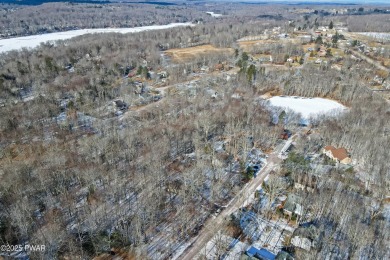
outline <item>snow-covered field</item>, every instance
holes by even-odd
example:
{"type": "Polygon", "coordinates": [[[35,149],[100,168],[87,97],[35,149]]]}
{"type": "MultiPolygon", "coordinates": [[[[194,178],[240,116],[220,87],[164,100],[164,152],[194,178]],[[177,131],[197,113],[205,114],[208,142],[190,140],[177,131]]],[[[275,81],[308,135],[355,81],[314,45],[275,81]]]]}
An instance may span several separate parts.
{"type": "Polygon", "coordinates": [[[231,237],[224,235],[220,232],[217,232],[215,236],[209,241],[207,243],[203,249],[199,253],[195,259],[205,259],[209,260],[218,259],[232,260],[239,259],[246,250],[248,249],[249,245],[240,241],[236,241],[236,243],[232,244],[235,239],[231,237]],[[226,254],[224,258],[218,257],[222,253],[226,254]],[[230,246],[234,246],[228,250],[227,250],[230,246]]]}
{"type": "Polygon", "coordinates": [[[213,17],[221,17],[222,15],[223,14],[219,14],[212,12],[205,12],[208,14],[212,16],[213,17]]]}
{"type": "Polygon", "coordinates": [[[107,33],[111,32],[118,33],[134,33],[151,30],[156,30],[167,29],[180,26],[192,26],[192,23],[173,23],[165,25],[158,25],[138,27],[128,28],[114,28],[92,29],[87,29],[75,30],[63,32],[49,33],[45,34],[28,36],[11,38],[9,39],[0,39],[0,53],[25,48],[33,48],[38,46],[42,43],[49,41],[64,40],[72,38],[78,36],[86,34],[101,33],[107,33]]]}
{"type": "Polygon", "coordinates": [[[357,33],[365,36],[367,36],[377,39],[386,40],[390,40],[390,33],[386,33],[372,32],[360,32],[362,33],[357,33]]]}
{"type": "Polygon", "coordinates": [[[346,109],[346,107],[339,103],[335,101],[327,99],[319,98],[305,98],[301,97],[281,96],[275,96],[271,98],[270,97],[269,101],[272,106],[287,108],[292,110],[297,113],[299,113],[305,118],[309,118],[310,116],[314,116],[331,112],[342,111],[346,109]]]}

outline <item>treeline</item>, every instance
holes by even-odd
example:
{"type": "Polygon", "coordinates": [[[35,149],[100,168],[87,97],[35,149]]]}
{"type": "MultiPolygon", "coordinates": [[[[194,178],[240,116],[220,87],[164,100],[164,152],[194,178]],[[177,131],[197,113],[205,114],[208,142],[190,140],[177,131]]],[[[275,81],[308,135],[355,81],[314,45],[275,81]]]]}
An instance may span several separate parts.
{"type": "Polygon", "coordinates": [[[157,3],[110,3],[106,4],[92,3],[60,3],[56,2],[30,6],[4,4],[0,6],[0,14],[2,18],[0,22],[0,37],[12,37],[87,28],[128,27],[146,26],[156,24],[166,24],[176,22],[183,22],[220,23],[251,23],[256,27],[256,22],[275,23],[282,25],[287,32],[292,32],[293,28],[314,29],[321,25],[326,26],[332,21],[345,23],[351,31],[362,31],[385,32],[389,31],[388,23],[384,22],[390,14],[374,12],[370,14],[361,12],[359,16],[348,15],[325,16],[320,13],[307,14],[303,16],[290,11],[290,7],[285,5],[242,4],[236,3],[228,5],[216,3],[211,10],[224,16],[215,18],[205,13],[211,11],[210,7],[197,4],[175,5],[161,5],[157,3]]]}
{"type": "MultiPolygon", "coordinates": [[[[295,14],[289,12],[289,6],[279,5],[251,5],[236,3],[227,5],[223,3],[214,3],[212,8],[206,5],[196,3],[194,4],[190,3],[174,5],[164,5],[157,2],[144,2],[140,1],[139,3],[118,3],[118,2],[106,4],[70,3],[45,3],[41,5],[29,6],[0,4],[0,14],[2,18],[0,21],[0,37],[11,37],[62,31],[86,28],[131,27],[144,26],[156,24],[165,24],[177,22],[183,22],[227,24],[245,24],[256,27],[259,22],[272,25],[276,24],[280,25],[284,24],[287,20],[300,18],[295,14]],[[212,10],[216,13],[223,14],[223,16],[217,18],[205,13],[212,10]],[[275,18],[269,18],[270,15],[275,18]]],[[[233,36],[225,34],[228,40],[233,36]]],[[[243,32],[246,36],[245,28],[243,32]]]]}
{"type": "Polygon", "coordinates": [[[382,22],[388,20],[390,17],[390,13],[386,13],[388,14],[374,14],[368,15],[352,16],[348,16],[346,17],[346,21],[348,25],[348,29],[351,31],[356,32],[388,32],[390,31],[390,27],[389,23],[385,22],[382,22]]]}
{"type": "Polygon", "coordinates": [[[0,36],[5,37],[9,37],[38,34],[78,29],[87,28],[110,28],[147,26],[157,24],[166,24],[178,22],[194,22],[199,20],[206,21],[211,18],[206,13],[186,6],[166,6],[139,4],[88,4],[66,3],[45,3],[45,4],[34,6],[22,6],[12,7],[4,6],[0,11],[2,18],[0,21],[0,36]]]}
{"type": "Polygon", "coordinates": [[[308,97],[324,97],[338,100],[342,103],[348,105],[354,100],[355,100],[368,91],[365,89],[364,85],[360,84],[360,80],[357,75],[350,75],[353,73],[348,73],[348,69],[347,62],[345,62],[345,67],[342,68],[342,73],[331,68],[332,64],[331,62],[322,67],[318,67],[312,64],[308,64],[301,70],[291,72],[289,79],[283,82],[283,94],[288,95],[296,95],[308,97]]]}

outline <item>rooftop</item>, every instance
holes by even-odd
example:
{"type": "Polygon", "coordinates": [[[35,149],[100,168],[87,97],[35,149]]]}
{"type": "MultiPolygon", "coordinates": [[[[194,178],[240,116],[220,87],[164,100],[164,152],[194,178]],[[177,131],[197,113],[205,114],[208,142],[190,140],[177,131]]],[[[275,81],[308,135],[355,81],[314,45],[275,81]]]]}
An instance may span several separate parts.
{"type": "Polygon", "coordinates": [[[347,150],[344,148],[336,148],[332,146],[325,146],[324,150],[325,149],[327,151],[331,151],[333,157],[341,161],[342,160],[349,157],[348,154],[347,150]]]}
{"type": "Polygon", "coordinates": [[[260,259],[267,260],[274,260],[276,256],[274,254],[263,248],[262,249],[258,249],[252,246],[252,247],[249,248],[246,253],[248,256],[253,257],[260,259]]]}
{"type": "Polygon", "coordinates": [[[293,194],[289,194],[286,201],[284,205],[284,209],[293,213],[298,213],[302,211],[302,209],[298,202],[300,199],[301,198],[293,194]],[[297,210],[297,205],[299,205],[298,208],[297,210]],[[297,211],[299,212],[296,212],[297,211]]]}

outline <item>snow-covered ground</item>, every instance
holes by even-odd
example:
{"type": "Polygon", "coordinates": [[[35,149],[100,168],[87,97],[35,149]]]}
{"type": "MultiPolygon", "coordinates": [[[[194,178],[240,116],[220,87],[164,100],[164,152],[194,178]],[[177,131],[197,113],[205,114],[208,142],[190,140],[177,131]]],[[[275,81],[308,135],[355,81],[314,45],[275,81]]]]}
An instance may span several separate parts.
{"type": "Polygon", "coordinates": [[[222,15],[223,14],[219,14],[212,12],[205,12],[208,14],[212,16],[213,17],[221,17],[222,15]]]}
{"type": "Polygon", "coordinates": [[[63,32],[49,33],[45,34],[28,36],[11,38],[9,39],[0,39],[0,53],[25,48],[33,48],[38,46],[42,43],[49,41],[64,40],[72,38],[78,36],[86,34],[101,33],[107,33],[111,32],[118,33],[134,33],[151,30],[156,30],[167,29],[180,26],[192,26],[192,23],[173,23],[165,25],[156,25],[139,27],[127,28],[114,28],[92,29],[87,29],[75,30],[63,32]]]}
{"type": "Polygon", "coordinates": [[[285,238],[293,233],[295,229],[287,224],[287,220],[283,219],[279,219],[278,221],[273,220],[269,221],[259,216],[257,224],[258,231],[260,235],[258,239],[253,242],[252,246],[259,248],[265,248],[272,253],[277,254],[283,246],[285,238]]]}
{"type": "Polygon", "coordinates": [[[371,37],[378,39],[386,40],[390,40],[390,33],[386,33],[372,32],[364,32],[360,33],[357,34],[359,34],[371,37]]]}
{"type": "Polygon", "coordinates": [[[171,259],[171,260],[175,260],[179,259],[179,258],[184,252],[193,242],[191,239],[190,241],[189,241],[185,243],[177,249],[176,250],[173,255],[171,259]]]}
{"type": "Polygon", "coordinates": [[[384,204],[383,209],[383,215],[385,219],[387,219],[388,222],[390,222],[390,204],[388,203],[386,204],[384,204]]]}
{"type": "Polygon", "coordinates": [[[239,259],[242,254],[248,249],[249,245],[226,235],[223,235],[219,230],[216,234],[205,246],[194,259],[205,259],[210,260],[217,259],[222,254],[226,255],[224,257],[220,257],[220,259],[231,260],[239,259]]]}
{"type": "Polygon", "coordinates": [[[293,110],[294,112],[299,113],[305,118],[310,118],[308,117],[333,112],[340,112],[346,109],[346,107],[339,103],[335,101],[327,99],[319,98],[305,98],[301,97],[281,96],[275,96],[271,98],[270,97],[269,101],[272,106],[281,107],[293,110]]]}

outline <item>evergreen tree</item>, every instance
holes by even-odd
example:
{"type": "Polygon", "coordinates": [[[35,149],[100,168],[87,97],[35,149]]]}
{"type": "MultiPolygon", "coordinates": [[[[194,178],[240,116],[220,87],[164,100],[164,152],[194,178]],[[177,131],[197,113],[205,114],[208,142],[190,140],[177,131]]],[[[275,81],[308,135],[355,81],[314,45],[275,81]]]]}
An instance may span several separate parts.
{"type": "Polygon", "coordinates": [[[249,81],[252,81],[250,80],[254,79],[256,73],[256,69],[254,65],[252,65],[254,64],[250,65],[247,71],[247,76],[249,81]]]}
{"type": "Polygon", "coordinates": [[[330,48],[329,47],[326,51],[326,56],[328,57],[332,56],[332,53],[330,48]]]}
{"type": "Polygon", "coordinates": [[[299,63],[301,66],[304,62],[304,56],[301,56],[299,62],[299,63]]]}
{"type": "Polygon", "coordinates": [[[248,54],[245,52],[243,52],[242,55],[242,59],[243,61],[247,61],[249,58],[248,54]]]}
{"type": "Polygon", "coordinates": [[[322,44],[323,42],[322,37],[319,35],[315,41],[316,44],[322,44]]]}

